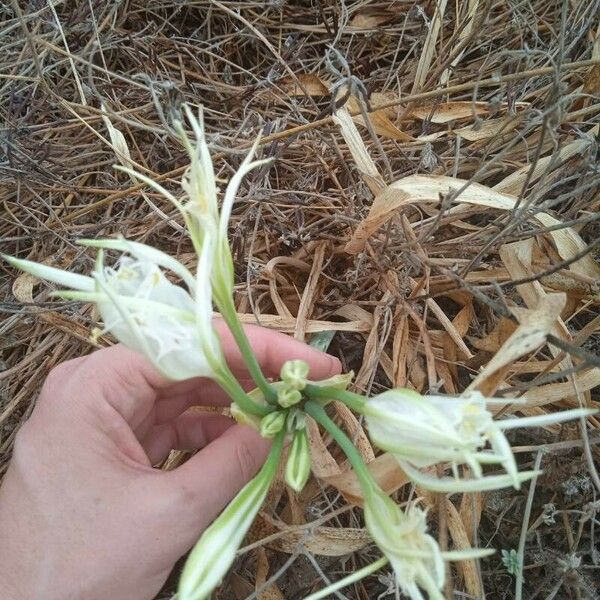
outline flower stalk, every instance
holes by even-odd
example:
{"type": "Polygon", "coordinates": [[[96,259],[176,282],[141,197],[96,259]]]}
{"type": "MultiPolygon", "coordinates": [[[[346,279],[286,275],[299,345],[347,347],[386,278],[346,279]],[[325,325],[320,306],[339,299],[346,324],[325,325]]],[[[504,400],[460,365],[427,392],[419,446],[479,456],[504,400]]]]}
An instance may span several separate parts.
{"type": "Polygon", "coordinates": [[[232,296],[224,294],[215,295],[215,302],[221,314],[236,342],[244,361],[253,380],[256,384],[269,404],[277,405],[277,394],[264,375],[261,369],[244,329],[239,320],[232,296]]]}

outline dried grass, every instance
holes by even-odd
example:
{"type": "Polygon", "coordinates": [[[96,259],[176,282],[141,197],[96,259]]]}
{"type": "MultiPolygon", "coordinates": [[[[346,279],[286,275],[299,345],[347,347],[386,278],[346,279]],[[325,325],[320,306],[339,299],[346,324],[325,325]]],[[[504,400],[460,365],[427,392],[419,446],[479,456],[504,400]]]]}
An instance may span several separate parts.
{"type": "MultiPolygon", "coordinates": [[[[112,164],[129,161],[173,190],[186,164],[168,122],[182,100],[203,104],[218,173],[226,179],[260,130],[264,132],[260,153],[277,161],[247,178],[232,218],[231,233],[237,268],[237,305],[245,319],[325,344],[335,330],[330,350],[357,373],[356,387],[374,393],[393,385],[457,394],[472,386],[489,393],[528,396],[527,404],[505,409],[531,415],[575,405],[599,406],[592,392],[600,383],[597,246],[599,195],[598,149],[600,37],[599,0],[470,0],[466,2],[207,2],[31,2],[13,1],[0,7],[1,194],[0,233],[2,251],[83,272],[93,263],[90,254],[73,244],[76,238],[121,234],[159,246],[191,263],[192,251],[171,208],[151,190],[112,170],[112,164]]],[[[523,520],[528,490],[449,498],[416,490],[431,509],[432,524],[441,544],[465,549],[469,544],[516,550],[524,531],[525,564],[522,598],[597,598],[600,560],[593,531],[598,522],[598,418],[589,418],[587,426],[567,425],[515,436],[522,467],[531,464],[541,448],[545,474],[537,482],[528,520],[523,520]]],[[[314,428],[312,432],[316,477],[298,498],[281,484],[275,486],[232,573],[217,598],[295,599],[377,557],[360,521],[360,490],[334,446],[314,428]]],[[[56,363],[93,350],[87,335],[96,318],[88,306],[49,302],[46,287],[1,265],[0,476],[6,468],[15,432],[28,416],[45,375],[56,363]]],[[[461,563],[450,574],[447,594],[462,598],[518,598],[513,579],[497,555],[481,564],[461,563]]],[[[414,492],[393,460],[374,452],[357,418],[339,403],[334,409],[382,485],[404,502],[414,492]]],[[[344,591],[345,598],[400,597],[384,572],[344,591]]]]}

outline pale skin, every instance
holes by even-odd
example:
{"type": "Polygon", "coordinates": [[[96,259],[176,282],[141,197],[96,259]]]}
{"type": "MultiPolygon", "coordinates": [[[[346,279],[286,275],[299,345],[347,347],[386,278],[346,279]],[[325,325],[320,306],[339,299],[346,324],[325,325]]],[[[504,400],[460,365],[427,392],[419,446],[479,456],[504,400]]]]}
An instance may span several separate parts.
{"type": "MultiPolygon", "coordinates": [[[[203,378],[174,383],[164,378],[141,356],[119,345],[65,362],[50,372],[31,416],[17,434],[12,461],[0,488],[0,596],[14,600],[150,600],[159,592],[177,560],[189,550],[209,524],[263,463],[270,444],[251,428],[236,424],[225,415],[189,408],[196,406],[224,407],[230,402],[217,385],[203,378]],[[173,449],[200,449],[189,461],[168,473],[154,467],[173,449]]],[[[276,377],[284,360],[300,358],[310,363],[312,379],[323,379],[340,371],[340,362],[284,335],[255,327],[245,329],[266,375],[276,377]]],[[[253,388],[233,340],[221,323],[217,323],[228,363],[244,387],[253,388]]]]}

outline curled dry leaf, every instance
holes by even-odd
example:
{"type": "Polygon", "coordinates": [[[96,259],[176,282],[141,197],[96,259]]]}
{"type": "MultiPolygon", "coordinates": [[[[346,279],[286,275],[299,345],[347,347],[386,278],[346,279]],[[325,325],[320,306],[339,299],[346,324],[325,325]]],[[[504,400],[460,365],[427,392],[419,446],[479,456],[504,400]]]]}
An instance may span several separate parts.
{"type": "Polygon", "coordinates": [[[333,115],[333,120],[339,127],[350,152],[362,176],[373,193],[376,194],[385,188],[384,182],[375,164],[371,158],[351,116],[347,109],[342,107],[333,115]]]}
{"type": "MultiPolygon", "coordinates": [[[[408,478],[400,467],[397,460],[390,453],[383,453],[367,465],[372,474],[379,485],[386,493],[390,494],[404,486],[410,482],[408,478]]],[[[359,506],[363,506],[363,497],[359,482],[353,471],[350,470],[342,473],[321,478],[326,482],[340,491],[346,500],[355,505],[359,506]]]]}
{"type": "Polygon", "coordinates": [[[509,194],[518,195],[529,176],[531,185],[539,180],[548,170],[551,165],[555,168],[562,163],[574,157],[582,156],[591,147],[594,142],[594,138],[599,132],[600,126],[596,125],[585,135],[565,145],[553,155],[540,158],[535,165],[533,171],[530,176],[531,166],[527,164],[502,180],[497,184],[493,186],[493,190],[509,194]]]}
{"type": "MultiPolygon", "coordinates": [[[[362,506],[363,496],[357,477],[351,469],[343,471],[328,449],[316,424],[312,419],[307,419],[310,442],[310,446],[312,470],[316,477],[326,484],[334,486],[344,497],[349,502],[358,506],[362,506]]],[[[391,454],[383,454],[367,463],[368,468],[377,482],[386,492],[391,493],[406,484],[409,480],[401,469],[397,460],[391,454]]],[[[302,493],[303,498],[311,495],[311,490],[302,493]]],[[[359,446],[364,457],[366,455],[365,448],[359,446]]],[[[371,454],[372,450],[369,444],[371,454]]]]}
{"type": "Polygon", "coordinates": [[[361,11],[353,16],[349,23],[350,27],[358,29],[374,29],[392,20],[394,16],[393,14],[385,12],[381,13],[379,12],[361,11]]]}
{"type": "Polygon", "coordinates": [[[12,292],[14,296],[19,302],[26,303],[33,303],[33,287],[40,282],[38,278],[27,273],[23,273],[16,278],[12,286],[12,292]]]}
{"type": "MultiPolygon", "coordinates": [[[[454,203],[467,204],[507,211],[512,210],[517,202],[517,197],[480,184],[446,176],[412,175],[394,182],[377,195],[366,218],[361,222],[345,248],[348,253],[355,254],[361,251],[367,239],[399,210],[410,205],[414,205],[439,203],[441,198],[452,194],[454,203]]],[[[573,227],[566,227],[549,232],[555,243],[559,254],[565,260],[572,258],[588,247],[573,227]]],[[[600,279],[600,269],[591,256],[587,255],[570,265],[570,269],[595,279],[600,279]]],[[[545,227],[560,224],[559,220],[543,212],[536,212],[534,218],[545,227]]]]}
{"type": "MultiPolygon", "coordinates": [[[[499,105],[493,105],[487,102],[455,101],[437,103],[432,103],[424,104],[410,108],[409,116],[428,121],[441,124],[460,119],[475,119],[484,115],[501,111],[505,111],[509,108],[507,103],[503,103],[499,105]]],[[[514,105],[517,109],[523,110],[531,104],[526,102],[519,102],[514,105]]]]}
{"type": "Polygon", "coordinates": [[[533,310],[517,307],[512,309],[519,321],[519,325],[468,387],[466,391],[477,390],[490,397],[499,387],[503,380],[508,368],[519,358],[537,349],[546,342],[547,334],[555,328],[556,322],[566,304],[566,295],[562,293],[544,295],[533,310]]]}
{"type": "MultiPolygon", "coordinates": [[[[287,317],[278,315],[264,314],[255,315],[251,314],[239,314],[240,321],[246,324],[255,324],[258,322],[262,326],[271,329],[275,329],[287,333],[293,333],[296,328],[297,317],[287,317]]],[[[370,330],[371,324],[367,321],[332,322],[321,320],[314,320],[310,319],[306,321],[305,328],[305,333],[314,333],[331,330],[342,331],[365,332],[370,330]]]]}
{"type": "MultiPolygon", "coordinates": [[[[399,129],[393,122],[391,118],[394,114],[394,110],[389,108],[388,109],[374,110],[367,115],[375,133],[385,138],[392,139],[401,142],[407,142],[414,141],[415,138],[399,129]]],[[[360,105],[354,97],[349,97],[346,104],[347,109],[354,115],[352,119],[361,126],[366,127],[365,120],[361,113],[360,105]]],[[[372,94],[371,102],[372,107],[377,105],[376,98],[372,94]]],[[[382,104],[384,101],[384,96],[382,93],[379,97],[382,104]]],[[[342,133],[347,142],[346,136],[342,133]]]]}

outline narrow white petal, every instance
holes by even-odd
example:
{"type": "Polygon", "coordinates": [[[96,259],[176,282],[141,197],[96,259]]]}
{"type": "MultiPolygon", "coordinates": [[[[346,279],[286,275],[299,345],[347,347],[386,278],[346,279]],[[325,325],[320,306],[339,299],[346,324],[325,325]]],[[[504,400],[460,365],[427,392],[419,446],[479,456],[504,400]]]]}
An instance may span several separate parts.
{"type": "MultiPolygon", "coordinates": [[[[103,281],[101,277],[96,274],[95,278],[99,286],[109,299],[123,320],[128,326],[136,341],[138,346],[138,350],[144,354],[148,360],[153,361],[153,354],[143,334],[133,318],[126,308],[119,302],[119,298],[115,295],[105,281],[103,281]]],[[[100,308],[100,312],[102,313],[101,305],[100,308]]]]}
{"type": "Polygon", "coordinates": [[[3,254],[1,254],[2,258],[8,262],[13,266],[36,277],[67,287],[78,290],[87,291],[94,291],[94,280],[90,277],[84,276],[48,266],[32,261],[24,259],[20,259],[3,254]]]}
{"type": "MultiPolygon", "coordinates": [[[[510,475],[488,476],[478,479],[462,479],[458,481],[453,478],[448,477],[438,478],[423,474],[405,461],[401,461],[400,465],[410,479],[419,486],[432,491],[446,493],[467,493],[500,489],[514,485],[515,479],[510,475]]],[[[542,471],[530,471],[517,473],[517,482],[520,483],[531,479],[542,473],[542,471]]]]}
{"type": "Polygon", "coordinates": [[[244,161],[238,170],[231,179],[226,189],[221,209],[221,213],[219,227],[219,235],[221,239],[225,239],[227,235],[227,228],[232,209],[238,189],[245,175],[256,167],[269,163],[272,159],[259,160],[251,163],[244,161]]]}
{"type": "Polygon", "coordinates": [[[553,424],[589,416],[599,413],[597,409],[590,409],[582,408],[569,410],[543,415],[508,419],[496,421],[497,426],[503,430],[525,427],[539,427],[553,424]]]}
{"type": "Polygon", "coordinates": [[[166,198],[183,213],[184,210],[179,201],[171,193],[158,183],[151,178],[132,169],[118,165],[114,167],[117,170],[124,172],[148,185],[166,198]]]}
{"type": "Polygon", "coordinates": [[[449,561],[457,561],[477,559],[484,558],[495,554],[497,550],[491,549],[472,548],[474,549],[440,552],[443,559],[449,561]]]}
{"type": "MultiPolygon", "coordinates": [[[[112,298],[121,305],[133,311],[137,309],[142,308],[161,314],[170,316],[188,323],[194,323],[194,316],[193,314],[169,305],[137,297],[128,297],[119,295],[112,293],[112,298]]],[[[111,299],[106,293],[98,292],[62,291],[51,292],[52,297],[58,297],[70,300],[74,300],[82,302],[99,303],[111,299]]]]}
{"type": "Polygon", "coordinates": [[[319,600],[330,596],[334,592],[345,587],[370,575],[385,566],[389,562],[387,558],[383,557],[377,561],[354,572],[350,575],[341,579],[322,589],[304,598],[304,600],[319,600]]]}
{"type": "Polygon", "coordinates": [[[504,457],[501,463],[507,472],[513,479],[513,484],[515,489],[519,489],[520,485],[518,478],[518,467],[510,444],[501,430],[497,427],[496,422],[494,422],[488,433],[488,438],[494,452],[504,457]]]}

